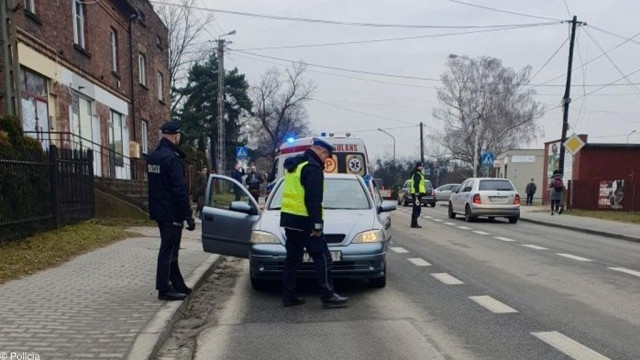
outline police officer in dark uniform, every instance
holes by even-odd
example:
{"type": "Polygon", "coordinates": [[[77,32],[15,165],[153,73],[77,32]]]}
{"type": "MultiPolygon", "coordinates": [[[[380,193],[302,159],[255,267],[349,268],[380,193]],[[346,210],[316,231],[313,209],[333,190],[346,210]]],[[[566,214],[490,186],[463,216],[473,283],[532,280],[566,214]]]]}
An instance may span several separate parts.
{"type": "Polygon", "coordinates": [[[191,231],[195,230],[195,222],[193,218],[188,196],[184,171],[182,161],[185,155],[178,147],[180,139],[180,126],[174,122],[167,122],[161,127],[162,137],[156,150],[147,157],[147,164],[149,195],[149,210],[151,219],[157,221],[161,237],[161,243],[158,256],[156,280],[156,286],[159,300],[184,300],[192,291],[185,283],[180,271],[178,263],[178,254],[180,246],[183,223],[187,222],[187,230],[191,231]]]}
{"type": "Polygon", "coordinates": [[[347,305],[348,299],[335,293],[331,277],[332,260],[326,240],[323,234],[323,210],[322,206],[324,183],[324,163],[334,150],[332,145],[320,139],[315,138],[309,149],[303,154],[287,159],[284,164],[285,173],[280,225],[285,228],[287,253],[283,271],[283,303],[284,307],[305,304],[304,300],[296,294],[296,282],[297,270],[302,263],[305,248],[312,258],[316,269],[317,280],[321,290],[321,300],[325,308],[343,307],[347,305]]]}
{"type": "Polygon", "coordinates": [[[421,202],[422,196],[426,196],[426,188],[425,177],[423,173],[423,166],[422,162],[417,162],[411,175],[411,185],[409,190],[413,195],[413,204],[411,220],[411,228],[419,228],[423,227],[418,224],[418,219],[421,213],[421,208],[422,204],[421,202]]]}

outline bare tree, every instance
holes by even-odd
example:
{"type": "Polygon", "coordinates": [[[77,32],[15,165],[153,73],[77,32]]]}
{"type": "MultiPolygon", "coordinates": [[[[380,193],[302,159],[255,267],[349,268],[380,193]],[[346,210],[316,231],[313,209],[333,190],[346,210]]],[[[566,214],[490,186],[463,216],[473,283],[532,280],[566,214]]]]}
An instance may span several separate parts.
{"type": "Polygon", "coordinates": [[[477,166],[481,164],[473,164],[474,151],[487,150],[497,154],[511,148],[519,148],[529,143],[540,135],[542,131],[535,121],[543,115],[543,106],[534,100],[535,90],[528,86],[531,67],[527,66],[519,71],[504,67],[499,59],[486,57],[475,59],[450,59],[447,64],[448,70],[441,75],[442,85],[437,90],[440,106],[433,111],[433,116],[444,122],[444,131],[439,137],[441,143],[449,152],[452,160],[458,160],[471,166],[477,166]],[[479,149],[474,149],[475,136],[479,130],[479,149]]]}
{"type": "Polygon", "coordinates": [[[310,99],[316,87],[313,82],[304,80],[302,76],[305,70],[305,65],[301,63],[283,73],[276,68],[272,68],[265,73],[257,86],[251,89],[251,96],[254,106],[254,114],[255,120],[250,126],[254,133],[252,146],[257,150],[258,157],[273,156],[273,151],[284,142],[286,137],[293,135],[305,135],[308,131],[307,113],[305,105],[310,99]]]}
{"type": "Polygon", "coordinates": [[[158,0],[154,5],[154,9],[168,28],[169,50],[170,92],[172,101],[171,108],[173,114],[181,102],[182,96],[178,90],[180,82],[186,79],[188,70],[191,64],[196,61],[203,60],[207,57],[208,49],[203,49],[201,45],[196,41],[203,31],[207,31],[207,26],[212,23],[214,19],[212,13],[208,13],[200,17],[196,16],[194,8],[197,0],[179,0],[177,3],[169,0],[158,0]]]}

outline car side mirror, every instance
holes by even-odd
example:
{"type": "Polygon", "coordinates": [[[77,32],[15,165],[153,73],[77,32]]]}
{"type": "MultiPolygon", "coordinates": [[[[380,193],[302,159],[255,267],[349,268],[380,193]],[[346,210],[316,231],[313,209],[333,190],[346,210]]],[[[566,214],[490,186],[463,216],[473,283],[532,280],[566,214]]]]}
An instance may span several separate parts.
{"type": "Polygon", "coordinates": [[[258,215],[258,210],[249,205],[248,203],[240,201],[233,201],[230,206],[229,210],[237,212],[245,213],[249,215],[258,215]]]}
{"type": "Polygon", "coordinates": [[[378,212],[380,213],[384,212],[388,212],[396,210],[396,202],[394,201],[384,200],[378,208],[378,212]]]}

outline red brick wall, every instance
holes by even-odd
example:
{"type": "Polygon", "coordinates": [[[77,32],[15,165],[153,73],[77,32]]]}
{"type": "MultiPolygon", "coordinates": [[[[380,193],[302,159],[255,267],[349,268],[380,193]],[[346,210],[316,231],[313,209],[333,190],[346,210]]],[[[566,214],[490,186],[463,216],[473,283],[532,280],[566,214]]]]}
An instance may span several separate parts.
{"type": "Polygon", "coordinates": [[[577,179],[600,180],[625,179],[625,180],[640,179],[640,146],[620,147],[610,147],[592,146],[586,145],[578,154],[576,158],[577,174],[577,179]]]}

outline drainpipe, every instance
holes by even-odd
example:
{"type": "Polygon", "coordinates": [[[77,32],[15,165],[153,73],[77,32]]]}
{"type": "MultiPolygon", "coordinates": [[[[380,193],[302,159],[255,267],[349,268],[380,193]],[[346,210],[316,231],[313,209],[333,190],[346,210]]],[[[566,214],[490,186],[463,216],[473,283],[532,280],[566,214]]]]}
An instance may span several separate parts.
{"type": "Polygon", "coordinates": [[[130,16],[128,32],[129,42],[130,56],[130,82],[131,98],[132,110],[130,115],[132,120],[132,125],[133,141],[136,142],[136,113],[134,83],[133,53],[134,51],[133,49],[132,24],[138,17],[137,13],[132,13],[130,16]]]}

